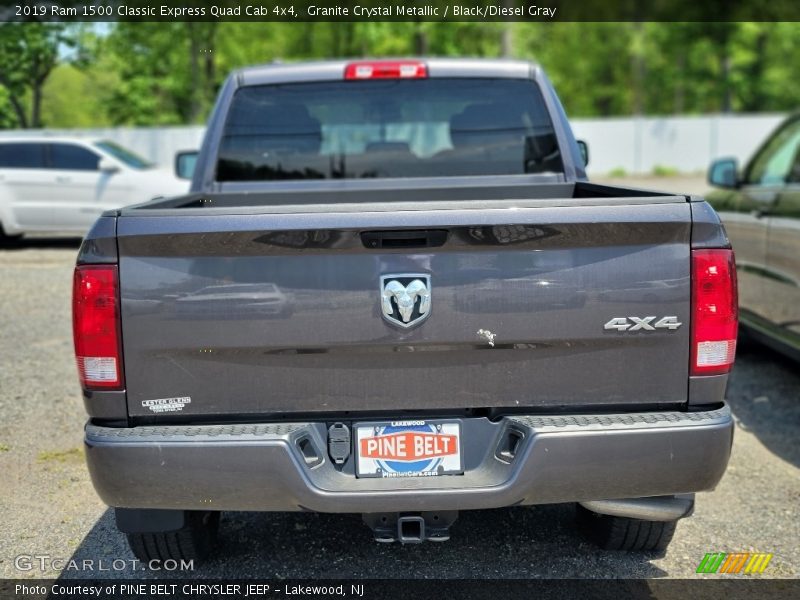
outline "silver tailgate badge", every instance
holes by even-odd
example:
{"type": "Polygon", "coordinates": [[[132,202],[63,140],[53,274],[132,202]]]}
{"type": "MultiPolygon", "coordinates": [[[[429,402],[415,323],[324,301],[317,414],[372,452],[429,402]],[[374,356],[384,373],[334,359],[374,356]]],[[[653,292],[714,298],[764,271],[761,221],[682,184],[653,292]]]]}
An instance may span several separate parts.
{"type": "Polygon", "coordinates": [[[381,305],[383,318],[393,324],[404,328],[408,328],[418,325],[429,316],[431,308],[431,295],[430,276],[423,274],[396,274],[381,276],[380,281],[381,305]]]}

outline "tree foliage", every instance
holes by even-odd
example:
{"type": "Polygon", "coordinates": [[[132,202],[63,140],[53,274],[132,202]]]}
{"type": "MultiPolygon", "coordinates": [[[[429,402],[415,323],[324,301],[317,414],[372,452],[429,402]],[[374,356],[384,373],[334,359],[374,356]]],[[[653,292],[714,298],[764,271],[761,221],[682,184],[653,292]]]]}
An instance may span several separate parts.
{"type": "Polygon", "coordinates": [[[33,23],[0,25],[0,127],[117,125],[154,125],[202,123],[226,74],[239,67],[270,62],[345,57],[416,55],[493,57],[508,55],[535,60],[546,68],[571,116],[653,115],[737,111],[788,111],[800,106],[800,81],[794,65],[800,64],[800,23],[750,22],[710,23],[437,23],[433,22],[203,23],[118,23],[101,30],[76,30],[60,25],[33,23]],[[80,49],[70,54],[64,51],[65,44],[80,49]]]}
{"type": "Polygon", "coordinates": [[[74,45],[74,40],[66,34],[64,25],[52,23],[27,22],[23,23],[0,23],[0,81],[6,101],[11,110],[2,111],[7,116],[9,112],[13,114],[17,124],[22,127],[41,127],[41,115],[42,89],[48,76],[57,63],[59,48],[64,45],[74,45]]]}

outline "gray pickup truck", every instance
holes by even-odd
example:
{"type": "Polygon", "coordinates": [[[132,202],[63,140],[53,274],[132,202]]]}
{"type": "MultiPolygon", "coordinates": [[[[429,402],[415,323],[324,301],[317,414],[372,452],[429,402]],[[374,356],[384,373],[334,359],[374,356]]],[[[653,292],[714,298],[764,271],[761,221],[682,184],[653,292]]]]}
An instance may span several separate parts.
{"type": "Polygon", "coordinates": [[[553,503],[577,503],[578,522],[603,549],[664,550],[679,519],[692,513],[695,492],[713,489],[725,472],[734,424],[723,396],[735,351],[737,320],[734,258],[719,218],[702,198],[594,185],[585,180],[586,147],[576,142],[555,92],[540,68],[525,62],[429,59],[272,65],[235,71],[222,89],[196,162],[191,193],[105,213],[80,248],[74,283],[75,350],[89,421],[84,431],[92,482],[140,559],[202,557],[213,548],[221,511],[308,511],[361,514],[378,542],[444,541],[460,510],[553,503]]]}

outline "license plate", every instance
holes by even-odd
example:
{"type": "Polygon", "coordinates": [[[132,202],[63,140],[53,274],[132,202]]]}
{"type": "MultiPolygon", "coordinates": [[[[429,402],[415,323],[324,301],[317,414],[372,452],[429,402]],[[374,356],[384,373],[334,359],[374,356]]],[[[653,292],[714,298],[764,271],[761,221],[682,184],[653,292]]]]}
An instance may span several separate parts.
{"type": "Polygon", "coordinates": [[[438,421],[409,420],[401,421],[356,424],[356,473],[358,477],[423,477],[458,474],[463,473],[460,428],[459,422],[438,421]]]}

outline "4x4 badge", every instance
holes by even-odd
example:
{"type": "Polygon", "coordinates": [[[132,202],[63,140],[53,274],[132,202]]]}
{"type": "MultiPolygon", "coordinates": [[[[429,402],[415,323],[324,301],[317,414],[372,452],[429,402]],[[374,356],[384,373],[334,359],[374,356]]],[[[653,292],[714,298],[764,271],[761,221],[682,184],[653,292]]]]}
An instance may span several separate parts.
{"type": "Polygon", "coordinates": [[[381,312],[385,320],[393,324],[404,328],[408,328],[418,325],[430,315],[431,307],[431,291],[430,276],[425,274],[394,274],[380,277],[381,312]]]}
{"type": "Polygon", "coordinates": [[[627,332],[642,331],[654,331],[660,329],[677,330],[682,324],[676,316],[664,316],[654,323],[657,318],[656,316],[647,316],[645,317],[621,317],[613,318],[604,325],[604,330],[629,331],[627,332]]]}

